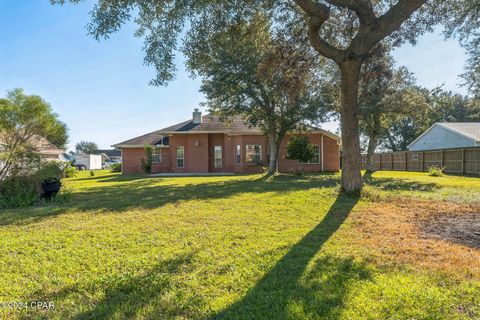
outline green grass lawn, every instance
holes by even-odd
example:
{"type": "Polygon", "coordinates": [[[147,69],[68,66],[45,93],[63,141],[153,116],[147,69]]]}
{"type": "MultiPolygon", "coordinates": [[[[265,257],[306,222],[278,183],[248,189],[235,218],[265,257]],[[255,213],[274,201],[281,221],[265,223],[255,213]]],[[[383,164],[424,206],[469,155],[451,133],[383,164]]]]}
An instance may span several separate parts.
{"type": "Polygon", "coordinates": [[[417,235],[410,218],[403,219],[394,209],[406,214],[415,209],[417,200],[427,206],[434,202],[459,208],[480,202],[480,179],[459,177],[430,177],[423,173],[379,172],[367,178],[366,192],[360,197],[338,194],[339,175],[276,176],[265,179],[261,175],[163,178],[125,177],[101,171],[91,178],[86,172],[65,181],[66,188],[75,194],[71,202],[39,205],[33,208],[0,212],[0,301],[54,301],[56,310],[18,310],[0,309],[0,318],[11,319],[388,319],[480,319],[480,271],[473,261],[480,256],[480,250],[436,239],[424,239],[417,235]]]}

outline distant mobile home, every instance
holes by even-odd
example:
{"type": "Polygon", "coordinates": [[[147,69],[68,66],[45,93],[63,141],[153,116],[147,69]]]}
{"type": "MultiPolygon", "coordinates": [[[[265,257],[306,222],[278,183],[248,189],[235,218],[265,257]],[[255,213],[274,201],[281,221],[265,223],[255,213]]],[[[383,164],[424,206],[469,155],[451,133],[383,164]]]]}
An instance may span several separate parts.
{"type": "Polygon", "coordinates": [[[87,171],[88,170],[97,170],[102,169],[102,156],[100,155],[86,154],[77,154],[75,157],[75,164],[76,166],[80,165],[84,165],[87,171]]]}

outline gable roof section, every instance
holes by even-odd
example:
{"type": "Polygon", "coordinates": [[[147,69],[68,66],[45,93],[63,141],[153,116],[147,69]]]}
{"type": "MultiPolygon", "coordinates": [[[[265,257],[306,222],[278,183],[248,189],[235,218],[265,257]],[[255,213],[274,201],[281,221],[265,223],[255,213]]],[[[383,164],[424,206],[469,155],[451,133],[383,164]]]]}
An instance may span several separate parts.
{"type": "Polygon", "coordinates": [[[409,148],[413,145],[429,132],[435,127],[438,126],[446,129],[454,133],[470,140],[476,143],[480,143],[480,122],[449,122],[451,123],[443,122],[439,122],[434,124],[424,132],[411,143],[406,147],[409,148]]]}
{"type": "MultiPolygon", "coordinates": [[[[223,122],[220,117],[210,115],[206,115],[202,117],[202,123],[198,124],[194,124],[192,120],[185,121],[144,135],[115,144],[112,146],[116,148],[129,147],[138,147],[146,144],[155,145],[165,136],[171,134],[218,133],[233,134],[231,135],[239,134],[262,135],[263,133],[259,127],[250,126],[240,117],[234,117],[223,122]]],[[[325,134],[340,142],[340,138],[337,136],[325,130],[309,126],[309,131],[317,131],[325,134]]]]}
{"type": "Polygon", "coordinates": [[[476,142],[480,142],[480,122],[453,122],[451,123],[439,123],[439,125],[464,136],[476,142]]]}
{"type": "Polygon", "coordinates": [[[34,135],[30,141],[34,147],[36,152],[39,154],[50,155],[57,155],[61,154],[65,152],[66,151],[57,147],[51,143],[45,138],[41,136],[37,135],[34,135]]]}
{"type": "MultiPolygon", "coordinates": [[[[45,138],[41,136],[37,135],[34,135],[30,138],[29,143],[33,146],[34,152],[40,155],[59,155],[65,152],[66,151],[57,147],[51,143],[45,138]]],[[[5,143],[0,136],[0,144],[5,143]]]]}

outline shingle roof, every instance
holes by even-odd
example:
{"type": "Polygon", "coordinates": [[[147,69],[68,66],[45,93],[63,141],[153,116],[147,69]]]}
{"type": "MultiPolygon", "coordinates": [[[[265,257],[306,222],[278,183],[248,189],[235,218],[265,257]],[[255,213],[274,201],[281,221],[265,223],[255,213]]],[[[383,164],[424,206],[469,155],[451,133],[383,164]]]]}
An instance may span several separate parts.
{"type": "MultiPolygon", "coordinates": [[[[43,155],[57,155],[61,154],[65,152],[65,150],[58,148],[43,137],[38,135],[34,135],[30,138],[29,142],[33,147],[34,151],[38,154],[43,155]]],[[[1,138],[0,139],[0,144],[5,143],[1,138]]]]}
{"type": "Polygon", "coordinates": [[[159,132],[166,132],[170,133],[175,132],[212,132],[239,133],[243,132],[256,133],[261,133],[260,128],[256,127],[252,127],[247,124],[241,117],[234,117],[226,121],[222,121],[220,117],[215,116],[211,115],[202,116],[202,123],[198,124],[194,124],[192,120],[190,120],[165,128],[158,131],[159,132]]]}
{"type": "MultiPolygon", "coordinates": [[[[224,121],[219,117],[211,115],[202,116],[202,123],[196,124],[191,120],[186,121],[131,139],[113,145],[113,147],[134,146],[142,146],[146,144],[154,145],[159,143],[164,135],[178,133],[215,133],[238,134],[262,134],[261,128],[257,127],[251,126],[240,117],[235,117],[224,121]]],[[[311,127],[312,130],[318,130],[330,135],[336,139],[340,140],[340,138],[326,131],[316,128],[311,127]]]]}
{"type": "Polygon", "coordinates": [[[256,127],[251,127],[240,117],[236,117],[225,122],[218,117],[210,115],[202,116],[202,123],[198,124],[194,124],[192,120],[188,120],[141,136],[130,139],[114,145],[115,146],[133,145],[156,144],[161,140],[164,135],[175,133],[189,133],[187,132],[196,133],[204,132],[215,133],[215,132],[222,133],[231,133],[229,134],[241,133],[261,134],[260,128],[256,127]]]}
{"type": "Polygon", "coordinates": [[[476,141],[476,142],[480,142],[480,122],[451,122],[449,123],[436,123],[439,125],[456,132],[467,137],[476,141]]]}

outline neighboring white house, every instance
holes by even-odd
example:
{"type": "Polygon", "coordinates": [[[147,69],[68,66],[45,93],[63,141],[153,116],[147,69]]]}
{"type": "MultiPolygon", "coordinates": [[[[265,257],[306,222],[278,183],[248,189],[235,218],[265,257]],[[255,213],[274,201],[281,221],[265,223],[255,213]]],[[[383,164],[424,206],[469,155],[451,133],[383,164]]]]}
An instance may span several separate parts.
{"type": "Polygon", "coordinates": [[[81,165],[85,165],[86,170],[97,170],[102,169],[102,156],[100,155],[86,154],[76,154],[74,162],[75,166],[81,165]]]}
{"type": "Polygon", "coordinates": [[[407,148],[411,151],[434,150],[438,149],[461,148],[480,146],[480,122],[453,122],[451,123],[436,123],[427,130],[410,144],[407,148]]]}
{"type": "MultiPolygon", "coordinates": [[[[42,160],[49,161],[63,161],[64,157],[62,156],[65,151],[64,149],[59,148],[55,146],[46,139],[38,135],[35,135],[30,138],[29,142],[33,147],[32,151],[39,156],[42,160]]],[[[8,143],[3,141],[5,140],[0,139],[0,152],[6,147],[6,143],[8,143]]]]}

